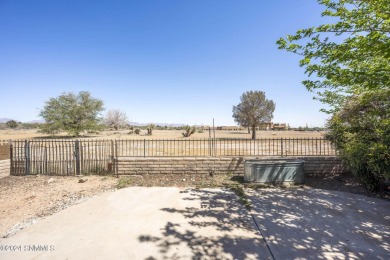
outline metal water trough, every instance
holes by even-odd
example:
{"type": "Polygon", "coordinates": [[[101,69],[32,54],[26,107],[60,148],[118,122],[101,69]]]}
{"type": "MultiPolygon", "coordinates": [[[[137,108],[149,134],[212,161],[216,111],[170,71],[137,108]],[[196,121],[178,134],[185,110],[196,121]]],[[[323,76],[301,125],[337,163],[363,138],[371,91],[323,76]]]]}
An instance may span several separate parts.
{"type": "Polygon", "coordinates": [[[255,159],[251,160],[245,160],[244,165],[244,179],[246,182],[265,183],[283,183],[285,182],[297,184],[302,184],[305,182],[304,167],[304,160],[296,159],[255,159]]]}

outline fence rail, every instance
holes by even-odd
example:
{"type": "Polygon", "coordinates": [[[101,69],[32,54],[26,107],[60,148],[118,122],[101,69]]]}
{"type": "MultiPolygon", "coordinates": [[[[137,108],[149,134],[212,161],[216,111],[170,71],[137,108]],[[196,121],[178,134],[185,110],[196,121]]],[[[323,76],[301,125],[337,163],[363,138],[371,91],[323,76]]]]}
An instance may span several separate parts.
{"type": "Polygon", "coordinates": [[[10,144],[11,154],[11,173],[15,175],[36,174],[49,174],[72,175],[90,172],[99,173],[115,171],[114,158],[119,157],[211,157],[234,156],[332,156],[337,154],[329,141],[321,138],[265,138],[261,139],[180,139],[176,140],[170,139],[118,140],[28,140],[0,141],[0,144],[10,144]]]}

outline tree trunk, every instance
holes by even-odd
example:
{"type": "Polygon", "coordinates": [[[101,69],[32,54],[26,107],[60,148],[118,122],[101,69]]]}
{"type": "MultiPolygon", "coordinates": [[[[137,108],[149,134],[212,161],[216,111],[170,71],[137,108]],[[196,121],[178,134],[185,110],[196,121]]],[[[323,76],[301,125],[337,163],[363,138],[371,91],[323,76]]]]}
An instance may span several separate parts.
{"type": "Polygon", "coordinates": [[[250,134],[250,127],[248,126],[247,130],[248,128],[248,134],[250,134]]]}
{"type": "Polygon", "coordinates": [[[252,139],[256,139],[256,126],[252,126],[252,139]]]}

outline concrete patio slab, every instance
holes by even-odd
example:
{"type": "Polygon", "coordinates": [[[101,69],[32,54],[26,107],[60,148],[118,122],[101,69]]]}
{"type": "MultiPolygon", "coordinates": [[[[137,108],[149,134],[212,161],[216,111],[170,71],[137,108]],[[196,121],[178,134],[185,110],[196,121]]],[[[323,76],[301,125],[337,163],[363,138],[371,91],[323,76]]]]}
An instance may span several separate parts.
{"type": "Polygon", "coordinates": [[[316,189],[267,189],[255,191],[251,190],[246,191],[253,206],[252,213],[275,259],[390,259],[390,202],[382,200],[349,193],[316,189]]]}
{"type": "Polygon", "coordinates": [[[169,188],[147,188],[133,187],[102,195],[53,215],[23,230],[12,237],[0,240],[0,259],[216,259],[273,259],[250,214],[238,201],[236,196],[232,191],[221,189],[204,190],[169,188]]]}
{"type": "Polygon", "coordinates": [[[245,190],[252,206],[252,210],[248,211],[239,203],[239,199],[232,191],[224,189],[147,188],[143,187],[133,187],[102,195],[53,215],[23,230],[12,237],[0,239],[0,259],[195,259],[390,259],[390,202],[348,193],[315,189],[281,189],[245,190]]]}

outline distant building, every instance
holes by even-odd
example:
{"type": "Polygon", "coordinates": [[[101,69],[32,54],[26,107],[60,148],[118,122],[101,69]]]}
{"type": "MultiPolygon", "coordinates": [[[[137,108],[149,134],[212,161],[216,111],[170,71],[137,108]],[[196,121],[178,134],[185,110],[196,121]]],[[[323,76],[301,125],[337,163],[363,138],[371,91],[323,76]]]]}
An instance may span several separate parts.
{"type": "MultiPolygon", "coordinates": [[[[256,126],[256,130],[272,130],[273,123],[271,122],[262,122],[257,128],[256,126]]],[[[233,131],[246,131],[247,129],[247,127],[237,126],[226,126],[222,127],[222,130],[233,131]]]]}
{"type": "MultiPolygon", "coordinates": [[[[257,127],[256,126],[256,130],[286,130],[288,129],[288,125],[285,123],[284,123],[263,122],[257,127]]],[[[216,125],[215,130],[222,131],[245,131],[249,128],[245,127],[239,126],[217,126],[216,125]]],[[[213,130],[215,129],[211,126],[202,126],[203,130],[213,130]]]]}
{"type": "MultiPolygon", "coordinates": [[[[216,125],[215,130],[224,131],[241,131],[246,130],[246,128],[239,126],[217,126],[216,125]]],[[[213,130],[215,129],[211,126],[202,126],[203,130],[213,130]]]]}
{"type": "Polygon", "coordinates": [[[273,128],[273,123],[271,122],[262,122],[261,124],[260,122],[260,126],[256,129],[259,130],[272,130],[273,128]]]}
{"type": "Polygon", "coordinates": [[[286,123],[274,123],[273,126],[273,130],[288,130],[288,127],[286,123]]]}
{"type": "Polygon", "coordinates": [[[222,130],[229,131],[243,131],[247,129],[241,126],[224,126],[223,125],[222,130]]]}

